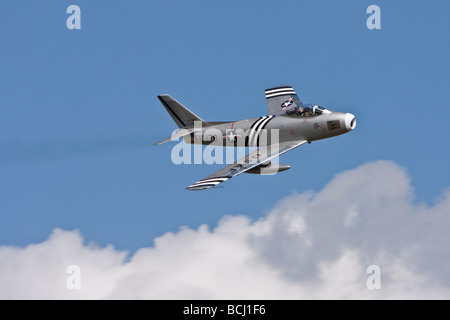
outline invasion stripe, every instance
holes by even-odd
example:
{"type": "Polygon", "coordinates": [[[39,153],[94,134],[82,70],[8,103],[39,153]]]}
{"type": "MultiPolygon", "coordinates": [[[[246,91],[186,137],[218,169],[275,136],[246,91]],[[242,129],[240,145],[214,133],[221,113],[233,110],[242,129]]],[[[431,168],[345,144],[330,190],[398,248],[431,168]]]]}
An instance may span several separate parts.
{"type": "Polygon", "coordinates": [[[196,182],[196,183],[210,181],[214,181],[219,180],[224,181],[230,178],[226,177],[213,177],[215,178],[203,179],[201,180],[196,182]]]}
{"type": "Polygon", "coordinates": [[[252,126],[249,137],[249,145],[251,145],[251,142],[253,139],[254,134],[258,127],[260,123],[264,121],[266,118],[267,120],[267,116],[263,116],[265,117],[262,117],[255,123],[252,126]]]}
{"type": "Polygon", "coordinates": [[[250,129],[251,129],[255,126],[257,122],[263,118],[265,117],[261,117],[255,121],[251,126],[250,129]]]}
{"type": "Polygon", "coordinates": [[[292,88],[284,88],[280,89],[274,90],[265,91],[265,94],[271,94],[283,91],[296,91],[292,88]]]}
{"type": "Polygon", "coordinates": [[[268,94],[267,93],[266,98],[271,98],[279,96],[288,95],[296,95],[295,91],[284,91],[282,92],[270,94],[268,94]]]}
{"type": "Polygon", "coordinates": [[[273,116],[269,116],[268,119],[267,119],[261,123],[254,137],[253,145],[257,145],[259,139],[259,135],[263,127],[265,127],[268,122],[275,117],[272,115],[273,116]]]}
{"type": "MultiPolygon", "coordinates": [[[[264,130],[264,129],[267,125],[275,116],[271,116],[273,117],[271,118],[267,121],[264,124],[261,128],[260,131],[264,130]]],[[[260,132],[259,134],[258,132],[258,135],[256,137],[256,144],[259,148],[259,146],[260,132]]]]}
{"type": "Polygon", "coordinates": [[[189,187],[199,187],[203,186],[210,185],[214,186],[219,184],[223,182],[224,181],[218,181],[214,182],[207,182],[198,184],[194,184],[189,187]]]}
{"type": "Polygon", "coordinates": [[[251,145],[255,145],[254,142],[255,142],[261,128],[264,124],[266,122],[270,120],[273,116],[269,116],[257,125],[254,130],[254,134],[250,140],[251,145]],[[253,141],[254,139],[255,141],[253,141]]]}
{"type": "Polygon", "coordinates": [[[271,89],[265,90],[265,94],[270,94],[281,91],[293,91],[295,90],[291,87],[282,87],[284,88],[271,89]]]}
{"type": "Polygon", "coordinates": [[[204,185],[213,184],[211,185],[216,185],[222,182],[223,181],[207,181],[209,182],[200,183],[196,183],[190,186],[195,187],[204,185]]]}
{"type": "Polygon", "coordinates": [[[199,185],[212,183],[217,184],[221,183],[227,180],[227,179],[225,180],[214,180],[202,182],[197,182],[191,185],[191,186],[195,186],[199,185]]]}
{"type": "Polygon", "coordinates": [[[272,92],[265,92],[265,95],[270,95],[282,92],[289,91],[295,91],[295,90],[291,88],[292,89],[283,89],[272,92]]]}
{"type": "Polygon", "coordinates": [[[229,179],[230,178],[210,178],[212,179],[202,180],[201,180],[195,183],[190,186],[191,187],[199,186],[207,184],[213,184],[215,185],[223,182],[229,179]]]}
{"type": "Polygon", "coordinates": [[[213,187],[217,184],[207,184],[199,186],[194,186],[192,185],[186,188],[187,189],[205,189],[211,187],[213,187]]]}

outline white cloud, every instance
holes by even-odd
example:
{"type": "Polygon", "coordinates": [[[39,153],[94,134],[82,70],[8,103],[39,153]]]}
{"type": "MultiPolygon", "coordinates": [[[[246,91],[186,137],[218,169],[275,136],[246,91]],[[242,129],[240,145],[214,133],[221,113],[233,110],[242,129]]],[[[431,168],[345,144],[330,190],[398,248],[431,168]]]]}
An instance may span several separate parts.
{"type": "Polygon", "coordinates": [[[121,298],[172,299],[370,299],[385,299],[410,298],[421,299],[450,298],[450,192],[445,192],[433,207],[415,203],[409,179],[404,169],[389,161],[377,161],[337,175],[321,192],[292,195],[282,200],[264,217],[254,222],[245,216],[225,216],[212,231],[205,224],[196,230],[184,227],[175,233],[167,233],[156,239],[153,247],[143,248],[127,259],[127,253],[118,251],[111,246],[103,248],[83,244],[83,239],[79,232],[56,229],[46,241],[23,248],[4,246],[0,247],[0,299],[72,299],[77,298],[96,299],[121,298]],[[69,290],[66,286],[67,275],[66,270],[69,265],[78,265],[81,269],[81,290],[69,290]],[[367,269],[371,264],[381,267],[381,290],[370,290],[366,287],[367,269]]]}

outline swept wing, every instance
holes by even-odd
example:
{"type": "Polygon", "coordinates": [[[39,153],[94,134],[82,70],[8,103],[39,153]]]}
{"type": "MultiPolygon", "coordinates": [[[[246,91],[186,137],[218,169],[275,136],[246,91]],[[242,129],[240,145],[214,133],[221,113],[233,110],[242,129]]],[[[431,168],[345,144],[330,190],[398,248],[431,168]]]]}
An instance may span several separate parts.
{"type": "Polygon", "coordinates": [[[186,188],[188,190],[204,190],[215,186],[262,164],[266,163],[282,154],[295,148],[307,142],[306,140],[298,140],[296,141],[289,141],[271,145],[267,147],[261,147],[238,160],[234,163],[229,165],[210,175],[204,179],[200,180],[186,188]]]}

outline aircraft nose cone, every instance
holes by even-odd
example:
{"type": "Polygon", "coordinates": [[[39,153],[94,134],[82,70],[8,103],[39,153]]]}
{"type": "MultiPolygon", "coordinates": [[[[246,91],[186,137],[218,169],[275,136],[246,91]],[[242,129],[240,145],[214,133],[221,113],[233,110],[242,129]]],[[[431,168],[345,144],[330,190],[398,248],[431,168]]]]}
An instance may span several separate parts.
{"type": "Polygon", "coordinates": [[[356,119],[354,115],[350,113],[346,113],[345,116],[345,126],[348,131],[355,129],[356,125],[356,119]]]}

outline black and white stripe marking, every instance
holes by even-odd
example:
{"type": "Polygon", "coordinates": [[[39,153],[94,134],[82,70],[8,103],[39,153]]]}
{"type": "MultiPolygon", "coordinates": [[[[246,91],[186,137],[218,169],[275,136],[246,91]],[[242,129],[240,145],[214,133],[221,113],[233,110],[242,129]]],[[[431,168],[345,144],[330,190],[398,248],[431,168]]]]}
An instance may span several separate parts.
{"type": "Polygon", "coordinates": [[[256,136],[256,144],[259,148],[259,144],[260,132],[265,129],[265,128],[268,124],[275,116],[272,116],[262,125],[260,130],[256,136]]]}
{"type": "Polygon", "coordinates": [[[216,186],[216,185],[225,181],[229,179],[229,177],[216,177],[212,178],[209,178],[203,179],[193,184],[186,188],[186,189],[193,190],[200,190],[205,189],[216,186]]]}
{"type": "Polygon", "coordinates": [[[292,87],[278,87],[280,88],[267,89],[265,92],[266,99],[272,98],[280,96],[289,95],[297,95],[292,87]]]}
{"type": "Polygon", "coordinates": [[[266,116],[262,117],[255,122],[251,127],[249,135],[249,146],[256,146],[257,144],[259,135],[261,131],[267,124],[267,123],[275,117],[276,116],[272,115],[270,116],[266,116]]]}
{"type": "Polygon", "coordinates": [[[260,117],[256,122],[254,122],[250,128],[249,137],[248,141],[250,147],[252,144],[253,138],[256,131],[259,127],[260,124],[268,118],[268,116],[262,116],[264,117],[260,117]]]}

